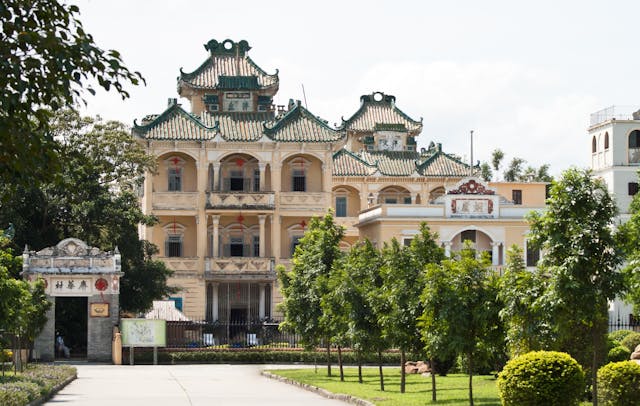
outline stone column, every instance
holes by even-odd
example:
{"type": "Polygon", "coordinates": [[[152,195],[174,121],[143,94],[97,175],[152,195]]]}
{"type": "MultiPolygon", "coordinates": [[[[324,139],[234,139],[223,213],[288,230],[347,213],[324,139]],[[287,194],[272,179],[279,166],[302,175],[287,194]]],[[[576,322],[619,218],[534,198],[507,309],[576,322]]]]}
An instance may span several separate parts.
{"type": "Polygon", "coordinates": [[[450,256],[451,258],[451,245],[452,245],[451,241],[443,241],[443,243],[445,251],[445,256],[449,258],[450,256]]]}
{"type": "Polygon", "coordinates": [[[218,302],[218,288],[219,284],[217,282],[213,282],[211,283],[212,289],[212,296],[211,300],[212,306],[212,321],[217,321],[219,317],[218,312],[219,303],[218,302]]]}
{"type": "Polygon", "coordinates": [[[499,252],[500,242],[493,242],[491,243],[492,249],[492,266],[496,266],[500,264],[499,252]]]}
{"type": "Polygon", "coordinates": [[[218,215],[212,215],[212,223],[213,231],[212,229],[213,239],[212,243],[213,247],[213,253],[212,257],[214,258],[218,258],[219,256],[218,248],[219,246],[219,231],[218,231],[220,216],[218,215]]]}
{"type": "Polygon", "coordinates": [[[262,258],[266,257],[265,252],[265,225],[266,215],[258,215],[259,223],[259,256],[262,258]]]}
{"type": "Polygon", "coordinates": [[[215,191],[219,191],[220,189],[220,170],[221,166],[219,162],[215,162],[217,163],[213,163],[213,190],[215,191]]]}
{"type": "MultiPolygon", "coordinates": [[[[196,245],[196,255],[199,261],[203,261],[207,254],[207,216],[202,209],[202,213],[201,213],[195,217],[196,223],[197,234],[196,245]]],[[[204,270],[204,266],[200,268],[204,270]]]]}
{"type": "Polygon", "coordinates": [[[260,282],[259,287],[259,317],[261,320],[265,318],[265,284],[260,282]]]}

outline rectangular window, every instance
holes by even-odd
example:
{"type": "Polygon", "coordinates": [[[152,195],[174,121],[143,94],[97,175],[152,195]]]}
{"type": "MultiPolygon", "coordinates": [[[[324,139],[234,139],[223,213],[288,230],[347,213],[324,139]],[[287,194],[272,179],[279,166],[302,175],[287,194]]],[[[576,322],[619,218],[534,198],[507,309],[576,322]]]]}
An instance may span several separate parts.
{"type": "Polygon", "coordinates": [[[174,301],[175,308],[180,311],[182,311],[183,307],[183,298],[181,297],[169,297],[169,300],[174,301]]]}
{"type": "Polygon", "coordinates": [[[404,204],[412,204],[411,197],[409,196],[405,197],[404,198],[404,204]]]}
{"type": "Polygon", "coordinates": [[[231,171],[230,175],[229,184],[229,190],[232,191],[243,191],[244,189],[244,180],[242,171],[231,171]]]}
{"type": "Polygon", "coordinates": [[[347,217],[347,198],[344,196],[337,196],[335,200],[336,217],[347,217]]]}
{"type": "Polygon", "coordinates": [[[167,239],[165,245],[166,257],[182,257],[182,237],[175,235],[170,235],[167,239]]]}
{"type": "Polygon", "coordinates": [[[512,200],[515,205],[521,205],[522,203],[522,190],[519,190],[516,189],[512,190],[512,200]]]}
{"type": "Polygon", "coordinates": [[[409,247],[410,246],[413,239],[414,238],[404,238],[403,240],[403,244],[405,247],[409,247]]]}
{"type": "Polygon", "coordinates": [[[526,266],[531,267],[537,266],[537,264],[540,259],[540,249],[527,240],[526,253],[526,266]]]}
{"type": "Polygon", "coordinates": [[[234,257],[243,257],[244,251],[243,241],[241,237],[232,237],[230,241],[229,254],[229,256],[234,257]]]}
{"type": "Polygon", "coordinates": [[[385,204],[397,204],[397,199],[395,198],[385,198],[385,204]]]}
{"type": "Polygon", "coordinates": [[[306,191],[306,180],[305,171],[303,170],[298,169],[294,169],[292,173],[292,191],[297,192],[302,192],[306,191]]]}
{"type": "Polygon", "coordinates": [[[181,191],[181,168],[169,168],[168,173],[168,190],[171,191],[181,191]]]}
{"type": "Polygon", "coordinates": [[[476,242],[476,230],[466,230],[461,232],[461,242],[464,243],[464,241],[470,241],[475,244],[476,242]]]}
{"type": "Polygon", "coordinates": [[[638,192],[638,183],[634,182],[630,182],[629,184],[628,182],[628,194],[629,196],[633,196],[637,194],[638,192]]]}

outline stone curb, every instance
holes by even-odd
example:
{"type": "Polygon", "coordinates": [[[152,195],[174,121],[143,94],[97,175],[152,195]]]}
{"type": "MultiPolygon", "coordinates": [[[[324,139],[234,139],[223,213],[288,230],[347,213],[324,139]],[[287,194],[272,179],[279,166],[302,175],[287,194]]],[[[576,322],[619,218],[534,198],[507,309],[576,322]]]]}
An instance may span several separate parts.
{"type": "Polygon", "coordinates": [[[265,377],[293,385],[318,394],[326,398],[340,400],[352,404],[363,406],[375,406],[373,403],[347,394],[337,394],[321,388],[311,385],[299,382],[292,379],[273,374],[267,370],[262,370],[261,373],[265,377]]]}
{"type": "Polygon", "coordinates": [[[62,382],[54,386],[50,392],[46,395],[39,398],[27,404],[27,406],[38,406],[43,404],[52,398],[55,394],[61,390],[66,386],[77,378],[77,371],[75,374],[69,377],[62,382]]]}

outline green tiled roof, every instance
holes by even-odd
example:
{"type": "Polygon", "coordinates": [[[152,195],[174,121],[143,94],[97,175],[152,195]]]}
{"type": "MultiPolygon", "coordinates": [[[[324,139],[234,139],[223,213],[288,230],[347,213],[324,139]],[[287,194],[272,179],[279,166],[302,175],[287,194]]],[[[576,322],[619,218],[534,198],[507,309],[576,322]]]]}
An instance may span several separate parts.
{"type": "Polygon", "coordinates": [[[330,127],[323,121],[306,110],[298,101],[284,116],[272,123],[265,123],[264,132],[267,136],[275,141],[282,142],[333,142],[342,138],[343,134],[330,127]]]}
{"type": "Polygon", "coordinates": [[[387,95],[377,92],[370,95],[365,95],[361,96],[361,105],[357,112],[348,119],[343,121],[342,128],[348,130],[370,132],[383,130],[392,131],[407,131],[413,133],[419,133],[422,129],[422,121],[417,121],[412,119],[395,106],[395,97],[391,95],[387,95]]]}
{"type": "Polygon", "coordinates": [[[272,75],[268,74],[253,62],[245,53],[251,48],[245,40],[238,43],[228,40],[221,43],[211,39],[204,47],[210,51],[210,57],[193,72],[187,73],[180,70],[178,81],[179,88],[184,85],[189,87],[203,89],[231,89],[236,84],[241,85],[240,89],[252,89],[277,88],[279,83],[278,72],[272,75]],[[228,44],[231,49],[226,49],[224,44],[228,44]],[[245,87],[250,85],[254,87],[245,87]]]}
{"type": "Polygon", "coordinates": [[[376,172],[377,168],[376,167],[362,160],[359,156],[345,149],[341,149],[333,155],[333,176],[369,176],[376,172]]]}
{"type": "Polygon", "coordinates": [[[414,175],[436,177],[460,177],[469,175],[469,166],[461,162],[456,158],[444,153],[440,150],[430,150],[429,154],[425,155],[412,151],[365,151],[356,153],[342,149],[333,155],[333,176],[370,176],[378,172],[384,176],[410,176],[414,175]]]}
{"type": "Polygon", "coordinates": [[[224,113],[216,114],[204,113],[202,119],[208,126],[218,128],[222,136],[226,141],[235,142],[241,141],[246,142],[258,141],[261,137],[264,123],[269,121],[271,117],[270,113],[224,113]]]}
{"type": "Polygon", "coordinates": [[[206,140],[210,138],[212,129],[206,126],[196,117],[188,113],[177,104],[173,104],[164,112],[157,116],[150,117],[151,121],[139,126],[134,119],[133,133],[143,138],[153,140],[206,140]]]}

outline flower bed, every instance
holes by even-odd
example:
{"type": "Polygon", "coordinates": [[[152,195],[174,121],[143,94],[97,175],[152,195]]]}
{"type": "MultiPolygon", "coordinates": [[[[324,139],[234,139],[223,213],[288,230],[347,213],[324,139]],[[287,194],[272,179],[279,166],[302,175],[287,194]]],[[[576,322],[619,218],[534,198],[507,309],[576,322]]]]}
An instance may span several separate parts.
{"type": "Polygon", "coordinates": [[[35,400],[43,398],[47,398],[76,376],[76,370],[74,367],[53,365],[39,364],[37,365],[30,365],[22,371],[15,375],[11,372],[6,372],[4,376],[0,376],[0,405],[7,406],[20,406],[25,405],[35,400]]]}

